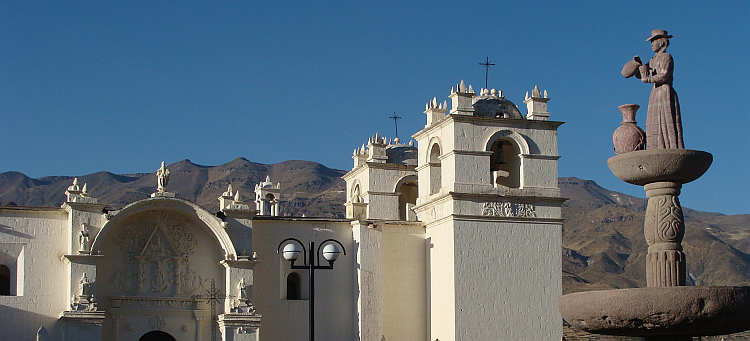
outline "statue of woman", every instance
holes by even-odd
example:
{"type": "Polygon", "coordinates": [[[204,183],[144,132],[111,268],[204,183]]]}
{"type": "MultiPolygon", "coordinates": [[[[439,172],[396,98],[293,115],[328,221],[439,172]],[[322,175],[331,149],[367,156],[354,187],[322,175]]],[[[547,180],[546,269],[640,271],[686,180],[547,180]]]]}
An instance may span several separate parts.
{"type": "Polygon", "coordinates": [[[652,50],[655,54],[648,63],[639,67],[641,79],[643,83],[654,83],[649,100],[646,125],[646,149],[684,149],[680,109],[677,95],[672,86],[674,65],[672,56],[665,51],[669,45],[669,39],[673,37],[664,30],[653,30],[650,39],[652,50]]]}

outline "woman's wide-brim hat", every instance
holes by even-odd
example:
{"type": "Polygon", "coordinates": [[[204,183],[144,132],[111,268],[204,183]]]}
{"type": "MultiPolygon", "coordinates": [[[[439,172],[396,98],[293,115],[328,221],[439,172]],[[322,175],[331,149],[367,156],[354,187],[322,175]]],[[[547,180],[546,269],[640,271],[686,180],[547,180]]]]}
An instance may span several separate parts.
{"type": "Polygon", "coordinates": [[[652,30],[651,37],[646,40],[648,41],[652,41],[659,38],[668,38],[668,39],[673,37],[672,35],[668,35],[667,31],[665,30],[660,30],[656,29],[658,30],[652,30]]]}

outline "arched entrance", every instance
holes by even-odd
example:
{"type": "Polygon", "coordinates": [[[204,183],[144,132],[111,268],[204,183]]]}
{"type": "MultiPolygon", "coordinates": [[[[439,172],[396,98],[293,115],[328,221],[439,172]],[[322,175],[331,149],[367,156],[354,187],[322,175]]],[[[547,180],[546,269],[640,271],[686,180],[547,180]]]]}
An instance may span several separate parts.
{"type": "Polygon", "coordinates": [[[152,331],[143,335],[139,340],[140,341],[176,341],[176,339],[168,333],[161,331],[152,331]]]}

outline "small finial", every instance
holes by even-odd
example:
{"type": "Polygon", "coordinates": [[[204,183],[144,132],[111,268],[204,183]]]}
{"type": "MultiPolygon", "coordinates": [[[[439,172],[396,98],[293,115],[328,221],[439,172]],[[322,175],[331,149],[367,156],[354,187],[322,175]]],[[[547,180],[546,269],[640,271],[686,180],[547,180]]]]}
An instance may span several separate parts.
{"type": "Polygon", "coordinates": [[[490,95],[497,96],[498,96],[498,90],[497,90],[493,88],[490,92],[492,94],[490,95]]]}
{"type": "Polygon", "coordinates": [[[242,198],[240,194],[240,193],[239,189],[235,194],[234,198],[235,202],[240,202],[243,200],[241,200],[242,198]]]}
{"type": "Polygon", "coordinates": [[[88,194],[87,182],[86,184],[85,182],[82,189],[82,193],[84,194],[88,194]]]}
{"type": "Polygon", "coordinates": [[[528,100],[529,99],[529,95],[528,90],[525,95],[525,100],[528,100]]]}
{"type": "Polygon", "coordinates": [[[270,177],[268,174],[266,177],[266,181],[265,179],[266,182],[270,182],[270,177]]]}
{"type": "Polygon", "coordinates": [[[400,143],[400,139],[397,137],[393,139],[394,144],[398,144],[400,143]]]}
{"type": "Polygon", "coordinates": [[[469,93],[475,93],[472,87],[472,85],[469,85],[468,92],[469,93]]]}
{"type": "Polygon", "coordinates": [[[443,109],[447,109],[447,101],[444,101],[443,104],[443,109]]]}
{"type": "Polygon", "coordinates": [[[409,146],[413,147],[414,145],[414,140],[412,139],[411,141],[410,139],[409,146]]]}
{"type": "Polygon", "coordinates": [[[460,84],[459,85],[459,92],[465,93],[466,92],[466,88],[464,80],[461,80],[460,84]]]}
{"type": "Polygon", "coordinates": [[[548,94],[546,88],[544,91],[544,98],[548,98],[548,94]]]}
{"type": "Polygon", "coordinates": [[[541,98],[541,94],[539,89],[538,86],[535,85],[534,89],[532,91],[532,97],[535,98],[541,98]]]}

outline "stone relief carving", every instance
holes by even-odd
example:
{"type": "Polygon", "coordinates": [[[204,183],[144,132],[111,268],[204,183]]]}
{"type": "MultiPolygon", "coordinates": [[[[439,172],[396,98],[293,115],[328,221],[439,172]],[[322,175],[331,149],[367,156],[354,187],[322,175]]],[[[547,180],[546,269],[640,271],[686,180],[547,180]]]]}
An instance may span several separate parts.
{"type": "Polygon", "coordinates": [[[679,201],[678,197],[665,195],[654,199],[653,206],[648,206],[646,214],[646,239],[648,244],[651,245],[658,243],[681,243],[684,235],[684,218],[679,201]]]}
{"type": "Polygon", "coordinates": [[[171,212],[147,212],[138,216],[120,233],[115,242],[127,256],[127,266],[114,273],[113,284],[115,288],[127,293],[149,293],[169,295],[192,295],[202,286],[202,278],[190,269],[190,256],[195,253],[198,242],[194,234],[188,230],[189,220],[182,216],[171,212]]]}
{"type": "Polygon", "coordinates": [[[508,217],[522,217],[526,218],[535,217],[535,206],[532,204],[504,202],[486,202],[483,206],[481,215],[485,216],[508,217]]]}
{"type": "Polygon", "coordinates": [[[153,329],[158,330],[162,330],[166,323],[166,319],[162,316],[155,316],[150,319],[150,323],[153,329]]]}

